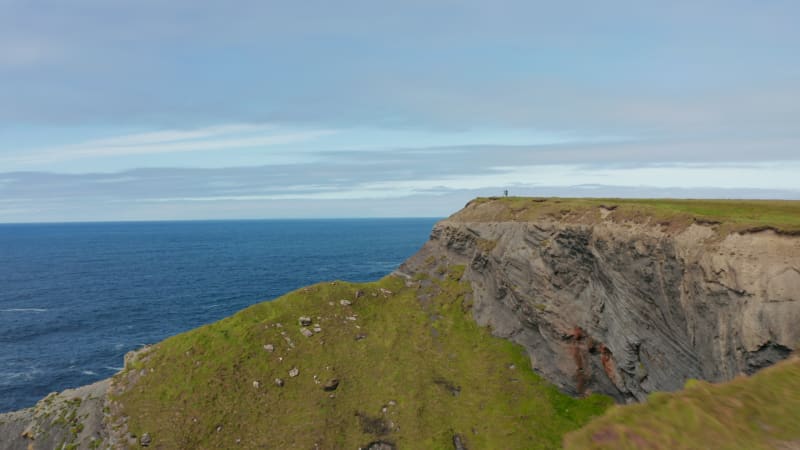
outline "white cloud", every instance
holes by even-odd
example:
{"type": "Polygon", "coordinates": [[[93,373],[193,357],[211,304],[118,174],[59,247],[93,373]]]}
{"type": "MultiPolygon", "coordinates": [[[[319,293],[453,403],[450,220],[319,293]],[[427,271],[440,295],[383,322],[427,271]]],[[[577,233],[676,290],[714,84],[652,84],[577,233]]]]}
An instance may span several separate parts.
{"type": "Polygon", "coordinates": [[[769,162],[735,163],[693,163],[632,167],[564,165],[539,165],[494,167],[482,174],[467,174],[430,179],[377,182],[360,185],[363,190],[385,191],[393,189],[420,192],[443,189],[457,190],[462,189],[479,189],[518,186],[523,187],[597,185],[629,187],[684,188],[757,189],[777,189],[800,190],[800,161],[774,161],[769,162]]]}
{"type": "Polygon", "coordinates": [[[256,148],[290,144],[310,141],[336,132],[332,130],[287,130],[268,125],[231,124],[192,130],[168,130],[156,132],[127,135],[97,140],[91,140],[78,144],[30,150],[24,153],[0,158],[0,162],[19,165],[37,165],[77,159],[159,154],[256,148]]]}
{"type": "Polygon", "coordinates": [[[109,138],[92,140],[85,143],[83,145],[92,147],[115,146],[126,146],[191,140],[214,137],[223,135],[258,132],[265,132],[274,130],[276,126],[268,124],[226,124],[197,129],[187,130],[169,130],[131,134],[109,138]]]}
{"type": "Polygon", "coordinates": [[[440,195],[457,191],[490,191],[499,193],[505,188],[517,189],[562,188],[590,190],[605,187],[660,189],[686,189],[777,190],[800,191],[800,180],[796,175],[800,170],[800,161],[782,161],[776,162],[741,163],[694,163],[629,167],[565,165],[538,165],[511,167],[494,167],[482,174],[463,174],[423,179],[342,183],[332,182],[326,185],[269,186],[268,192],[260,193],[246,189],[235,189],[238,193],[234,195],[230,192],[191,196],[176,196],[140,199],[139,202],[169,203],[174,202],[246,202],[276,200],[325,200],[392,199],[422,195],[440,195]]]}

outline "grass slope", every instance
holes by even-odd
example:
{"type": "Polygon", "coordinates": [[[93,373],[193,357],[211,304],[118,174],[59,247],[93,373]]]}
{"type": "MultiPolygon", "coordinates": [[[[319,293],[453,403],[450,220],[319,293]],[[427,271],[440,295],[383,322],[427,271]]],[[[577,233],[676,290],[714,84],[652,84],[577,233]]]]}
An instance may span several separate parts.
{"type": "Polygon", "coordinates": [[[522,347],[491,336],[489,330],[477,326],[471,316],[469,287],[458,281],[464,267],[442,268],[442,279],[421,279],[411,282],[392,276],[368,284],[323,283],[299,290],[273,301],[258,304],[222,321],[170,338],[156,345],[115,378],[118,385],[130,385],[126,391],[115,396],[128,420],[129,431],[138,436],[149,432],[154,448],[202,448],[355,449],[381,439],[404,449],[453,449],[453,435],[459,435],[470,449],[531,449],[560,447],[563,435],[602,413],[612,403],[610,399],[597,395],[578,400],[565,395],[535,374],[522,347]],[[300,333],[299,316],[310,316],[322,330],[309,338],[300,333]],[[324,383],[333,378],[340,380],[339,388],[333,393],[322,390],[324,383]],[[275,377],[284,379],[284,387],[274,385],[275,377]],[[296,377],[288,376],[291,368],[300,370],[296,377]],[[264,350],[268,343],[275,347],[274,353],[264,350]],[[340,300],[349,300],[353,305],[341,305],[340,300]]]}
{"type": "Polygon", "coordinates": [[[800,449],[800,358],[794,357],[763,370],[749,378],[740,378],[727,383],[715,385],[691,380],[683,391],[671,394],[661,393],[652,394],[646,403],[628,406],[616,406],[581,430],[568,434],[564,446],[569,449],[688,449],[704,448],[725,449],[800,449]]]}
{"type": "Polygon", "coordinates": [[[595,221],[601,219],[601,207],[612,210],[610,216],[613,220],[658,223],[678,228],[685,227],[694,222],[719,223],[722,232],[754,230],[770,228],[789,234],[800,234],[800,201],[770,200],[691,200],[669,199],[612,199],[590,198],[548,198],[504,197],[500,198],[479,198],[471,202],[462,210],[450,217],[455,220],[472,221],[530,221],[549,216],[579,221],[595,221]]]}

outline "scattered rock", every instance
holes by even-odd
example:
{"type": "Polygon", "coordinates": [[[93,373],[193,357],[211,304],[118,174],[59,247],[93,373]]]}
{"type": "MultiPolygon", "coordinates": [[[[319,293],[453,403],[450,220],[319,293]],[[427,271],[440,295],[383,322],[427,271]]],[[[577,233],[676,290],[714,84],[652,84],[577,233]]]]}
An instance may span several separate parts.
{"type": "Polygon", "coordinates": [[[352,304],[349,300],[343,299],[338,303],[343,306],[350,306],[352,304]]]}
{"type": "Polygon", "coordinates": [[[284,380],[280,378],[275,378],[274,383],[275,385],[279,387],[283,387],[284,385],[284,380]]]}
{"type": "Polygon", "coordinates": [[[355,316],[347,316],[346,319],[352,321],[356,321],[357,319],[357,317],[355,316]]]}
{"type": "Polygon", "coordinates": [[[515,364],[511,363],[513,364],[509,364],[508,367],[509,369],[514,370],[516,368],[515,364]]]}
{"type": "Polygon", "coordinates": [[[387,402],[388,406],[396,406],[397,404],[398,403],[394,400],[391,400],[387,402]]]}
{"type": "Polygon", "coordinates": [[[364,293],[362,290],[356,290],[354,294],[354,298],[358,299],[359,298],[363,297],[364,293]]]}
{"type": "Polygon", "coordinates": [[[300,325],[304,327],[306,326],[310,326],[312,324],[312,320],[310,317],[306,316],[300,316],[298,320],[300,325]]]}
{"type": "Polygon", "coordinates": [[[316,333],[320,333],[322,331],[321,327],[317,326],[316,325],[313,329],[313,332],[316,333]]]}
{"type": "Polygon", "coordinates": [[[323,385],[323,389],[326,391],[335,391],[338,387],[340,383],[339,379],[333,378],[335,379],[331,379],[328,381],[323,385]]]}
{"type": "Polygon", "coordinates": [[[355,412],[358,418],[363,432],[367,434],[371,434],[377,436],[382,436],[386,435],[391,431],[385,419],[381,416],[373,417],[361,412],[355,412]]]}
{"type": "Polygon", "coordinates": [[[222,426],[220,425],[219,424],[216,428],[216,432],[218,432],[218,433],[222,431],[222,426]]]}
{"type": "Polygon", "coordinates": [[[385,441],[376,441],[368,444],[364,447],[363,447],[358,450],[396,450],[395,444],[385,441]]]}
{"type": "Polygon", "coordinates": [[[292,367],[294,368],[290,369],[289,374],[290,377],[295,377],[299,375],[299,369],[295,368],[297,367],[292,367]]]}
{"type": "Polygon", "coordinates": [[[151,436],[147,433],[143,433],[139,441],[141,446],[143,447],[147,447],[151,444],[152,440],[151,436]]]}
{"type": "Polygon", "coordinates": [[[463,437],[459,434],[454,434],[453,437],[453,441],[454,449],[457,450],[467,450],[463,437]]]}
{"type": "Polygon", "coordinates": [[[260,385],[259,381],[253,381],[253,383],[252,384],[255,389],[257,389],[261,386],[260,385]]]}
{"type": "Polygon", "coordinates": [[[271,353],[272,352],[274,352],[274,346],[271,344],[267,344],[263,346],[264,350],[271,353]]]}
{"type": "Polygon", "coordinates": [[[360,333],[356,335],[355,338],[356,341],[359,341],[366,338],[367,336],[367,335],[363,333],[360,333]]]}
{"type": "Polygon", "coordinates": [[[452,382],[441,377],[434,378],[434,383],[442,387],[455,397],[459,395],[461,390],[461,387],[452,383],[452,382]]]}
{"type": "Polygon", "coordinates": [[[311,337],[313,334],[313,332],[307,328],[304,327],[300,329],[301,334],[302,334],[306,337],[311,337]]]}
{"type": "Polygon", "coordinates": [[[394,295],[393,294],[393,292],[389,290],[384,288],[380,288],[381,295],[382,294],[388,296],[394,295]]]}

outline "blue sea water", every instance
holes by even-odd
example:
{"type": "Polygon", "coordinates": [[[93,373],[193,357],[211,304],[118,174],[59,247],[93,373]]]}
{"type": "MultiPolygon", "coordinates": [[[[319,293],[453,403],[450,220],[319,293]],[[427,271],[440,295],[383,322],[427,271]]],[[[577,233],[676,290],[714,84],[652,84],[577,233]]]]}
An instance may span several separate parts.
{"type": "Polygon", "coordinates": [[[29,407],[50,392],[86,384],[111,376],[122,367],[125,352],[222,318],[252,304],[273,298],[302,286],[326,280],[371,281],[388,274],[425,242],[436,219],[350,219],[346,220],[301,220],[50,224],[0,224],[0,412],[29,407]]]}

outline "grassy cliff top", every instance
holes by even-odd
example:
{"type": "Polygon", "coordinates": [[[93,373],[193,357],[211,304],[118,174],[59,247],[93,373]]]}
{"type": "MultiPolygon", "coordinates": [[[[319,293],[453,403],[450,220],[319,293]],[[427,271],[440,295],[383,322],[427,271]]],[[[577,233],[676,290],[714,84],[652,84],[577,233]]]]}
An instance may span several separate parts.
{"type": "Polygon", "coordinates": [[[441,266],[437,277],[422,277],[409,281],[392,275],[376,283],[354,284],[342,282],[321,283],[251,307],[227,319],[172,337],[135,356],[115,379],[112,396],[116,418],[127,416],[128,432],[140,437],[147,433],[154,448],[204,448],[357,449],[376,441],[390,442],[402,449],[452,449],[457,438],[470,449],[520,449],[557,448],[566,432],[578,428],[610,406],[612,399],[596,395],[583,399],[572,399],[534,373],[522,347],[492,336],[487,328],[480,328],[472,318],[469,286],[459,281],[464,268],[441,266]],[[301,326],[299,317],[306,317],[312,324],[301,326]]]}
{"type": "Polygon", "coordinates": [[[730,382],[717,385],[691,380],[683,391],[671,394],[661,393],[652,394],[646,403],[628,406],[617,406],[579,431],[570,433],[565,440],[566,449],[678,449],[701,448],[736,449],[764,449],[797,448],[800,440],[800,358],[795,357],[765,369],[749,378],[739,378],[730,382]]]}
{"type": "Polygon", "coordinates": [[[453,221],[475,222],[530,221],[547,218],[589,223],[609,218],[615,221],[628,221],[658,224],[674,229],[681,229],[693,223],[700,223],[720,225],[721,232],[755,231],[767,228],[789,234],[800,234],[800,201],[774,200],[709,200],[566,198],[496,197],[476,199],[467,204],[465,208],[449,218],[453,221]]]}

